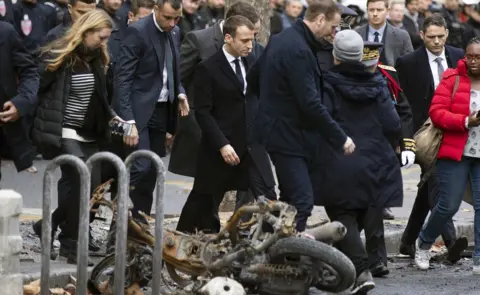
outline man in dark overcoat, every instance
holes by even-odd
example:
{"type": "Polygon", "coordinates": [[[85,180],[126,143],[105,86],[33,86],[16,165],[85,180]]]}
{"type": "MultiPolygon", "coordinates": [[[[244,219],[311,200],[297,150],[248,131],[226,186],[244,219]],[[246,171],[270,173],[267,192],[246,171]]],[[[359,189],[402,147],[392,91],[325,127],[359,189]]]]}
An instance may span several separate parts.
{"type": "Polygon", "coordinates": [[[193,85],[196,96],[196,118],[202,131],[202,138],[198,155],[197,169],[193,188],[184,206],[178,223],[177,230],[185,232],[194,232],[198,230],[219,232],[220,224],[217,219],[212,218],[216,213],[226,191],[233,190],[246,191],[250,189],[255,196],[264,195],[270,199],[276,199],[274,176],[264,179],[264,175],[271,174],[271,168],[267,153],[264,147],[251,141],[250,131],[257,106],[257,98],[247,91],[246,73],[253,60],[249,54],[252,49],[254,25],[246,17],[236,15],[227,19],[223,26],[223,33],[226,44],[212,56],[199,64],[196,69],[193,85]]]}
{"type": "Polygon", "coordinates": [[[30,112],[35,108],[37,100],[37,93],[39,85],[39,76],[37,71],[37,67],[33,61],[31,56],[24,46],[21,38],[12,25],[6,22],[0,21],[0,125],[5,139],[12,148],[12,154],[17,171],[21,171],[30,167],[35,156],[31,149],[31,143],[28,135],[28,131],[20,118],[30,112]]]}
{"type": "Polygon", "coordinates": [[[248,82],[253,92],[259,95],[259,106],[256,122],[257,141],[265,145],[275,168],[281,193],[280,199],[295,206],[297,210],[296,227],[298,231],[303,232],[314,205],[314,200],[311,177],[315,169],[323,169],[316,164],[317,152],[322,136],[337,150],[343,150],[347,154],[353,153],[354,145],[352,141],[332,118],[323,104],[323,82],[320,69],[315,54],[319,47],[319,39],[328,35],[334,35],[340,22],[340,11],[332,0],[319,0],[309,6],[304,20],[299,20],[291,27],[272,37],[265,51],[249,73],[248,82]]]}

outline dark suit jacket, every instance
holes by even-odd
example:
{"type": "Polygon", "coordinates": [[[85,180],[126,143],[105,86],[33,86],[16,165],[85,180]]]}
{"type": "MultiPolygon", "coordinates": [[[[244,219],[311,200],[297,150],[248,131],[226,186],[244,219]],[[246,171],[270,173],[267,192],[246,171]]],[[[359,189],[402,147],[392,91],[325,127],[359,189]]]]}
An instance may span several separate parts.
{"type": "Polygon", "coordinates": [[[272,37],[265,51],[250,70],[247,76],[249,89],[259,97],[259,107],[255,125],[255,130],[258,142],[264,144],[269,152],[286,154],[296,156],[311,158],[315,156],[320,141],[318,137],[323,136],[335,149],[341,150],[348,136],[331,117],[323,104],[323,82],[319,65],[314,54],[320,45],[310,30],[300,19],[291,27],[272,37]]]}
{"type": "MultiPolygon", "coordinates": [[[[412,110],[413,116],[413,127],[416,132],[428,118],[428,113],[433,95],[435,91],[426,48],[423,46],[413,52],[399,58],[395,67],[399,76],[400,84],[408,100],[412,110]]],[[[464,50],[447,45],[445,48],[445,53],[449,68],[456,68],[458,61],[464,57],[464,50]]]]}
{"type": "MultiPolygon", "coordinates": [[[[32,112],[36,106],[37,100],[37,93],[39,86],[39,77],[36,64],[34,63],[30,54],[24,46],[21,38],[12,25],[6,22],[0,21],[0,107],[7,101],[11,101],[18,110],[22,117],[32,112]]],[[[18,121],[3,124],[2,129],[9,147],[10,145],[13,160],[18,171],[21,171],[31,166],[34,155],[32,152],[31,143],[28,134],[28,130],[24,129],[23,119],[16,120],[18,121]]]]}
{"type": "MultiPolygon", "coordinates": [[[[127,27],[120,49],[119,55],[116,61],[114,79],[114,93],[112,106],[119,116],[125,120],[135,120],[137,128],[139,131],[146,127],[153,113],[155,104],[159,97],[162,87],[163,76],[165,42],[154,23],[153,15],[144,18],[127,27]]],[[[178,102],[177,96],[185,92],[180,81],[179,68],[179,54],[177,48],[179,40],[179,31],[177,27],[171,32],[166,34],[170,35],[171,49],[173,51],[174,65],[175,103],[171,105],[170,115],[167,125],[167,132],[174,134],[176,125],[178,102]]]]}
{"type": "MultiPolygon", "coordinates": [[[[202,136],[198,159],[194,188],[197,192],[214,194],[222,190],[237,190],[246,191],[248,187],[249,166],[255,164],[261,170],[271,170],[267,154],[264,148],[248,141],[248,133],[253,123],[257,102],[257,98],[249,94],[245,95],[239,82],[222,49],[196,67],[193,85],[197,94],[196,99],[196,119],[202,131],[202,136]],[[224,162],[219,150],[228,143],[232,146],[241,160],[241,165],[234,167],[230,166],[224,162]],[[251,158],[246,156],[253,150],[257,151],[251,158]],[[254,164],[249,160],[253,158],[254,164]]],[[[248,58],[242,58],[246,71],[250,63],[248,58]]],[[[274,185],[272,176],[269,185],[274,185]]]]}
{"type": "MultiPolygon", "coordinates": [[[[382,57],[381,61],[387,65],[394,66],[396,61],[399,57],[404,55],[413,51],[413,49],[409,34],[404,30],[396,28],[391,25],[387,22],[384,35],[382,39],[384,46],[382,49],[382,57]]],[[[367,24],[355,29],[361,35],[364,40],[368,40],[368,31],[369,25],[367,24]]]]}
{"type": "Polygon", "coordinates": [[[37,71],[37,67],[34,63],[31,56],[24,46],[21,38],[12,25],[5,22],[0,22],[0,100],[1,105],[7,101],[12,101],[22,116],[29,112],[36,105],[37,97],[37,93],[39,85],[39,76],[37,71]]]}

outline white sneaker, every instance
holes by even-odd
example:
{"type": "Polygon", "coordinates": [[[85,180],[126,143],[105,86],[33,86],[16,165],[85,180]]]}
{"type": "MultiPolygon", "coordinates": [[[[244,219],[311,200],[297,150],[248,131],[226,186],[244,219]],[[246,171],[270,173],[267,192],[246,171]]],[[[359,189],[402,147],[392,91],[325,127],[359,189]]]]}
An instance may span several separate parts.
{"type": "Polygon", "coordinates": [[[428,270],[430,265],[429,266],[430,258],[430,254],[429,250],[426,250],[420,249],[419,244],[419,240],[417,240],[416,243],[415,259],[415,263],[418,268],[422,270],[428,270]]]}
{"type": "Polygon", "coordinates": [[[473,269],[472,274],[475,275],[480,275],[480,265],[473,265],[473,269]]]}

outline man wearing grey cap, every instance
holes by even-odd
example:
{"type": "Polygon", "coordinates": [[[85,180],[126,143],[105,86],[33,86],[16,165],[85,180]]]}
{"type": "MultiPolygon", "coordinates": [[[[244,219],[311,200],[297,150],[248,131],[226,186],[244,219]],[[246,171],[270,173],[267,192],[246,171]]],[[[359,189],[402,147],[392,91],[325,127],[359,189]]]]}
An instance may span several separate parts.
{"type": "Polygon", "coordinates": [[[403,191],[400,167],[395,154],[389,142],[389,137],[400,133],[400,120],[392,102],[386,80],[379,72],[369,71],[362,62],[364,54],[364,43],[362,37],[354,30],[345,30],[337,33],[333,45],[334,67],[324,76],[325,84],[325,104],[338,124],[349,134],[356,145],[355,153],[347,157],[332,149],[321,152],[322,171],[317,174],[314,180],[314,190],[316,205],[323,205],[331,221],[341,222],[347,229],[346,237],[335,245],[352,260],[358,277],[352,289],[352,294],[364,294],[375,287],[370,269],[369,254],[378,248],[375,235],[381,226],[383,230],[382,210],[388,205],[401,205],[402,199],[391,200],[391,194],[384,193],[392,189],[403,191]],[[367,251],[362,242],[360,233],[364,228],[367,241],[367,251]]]}

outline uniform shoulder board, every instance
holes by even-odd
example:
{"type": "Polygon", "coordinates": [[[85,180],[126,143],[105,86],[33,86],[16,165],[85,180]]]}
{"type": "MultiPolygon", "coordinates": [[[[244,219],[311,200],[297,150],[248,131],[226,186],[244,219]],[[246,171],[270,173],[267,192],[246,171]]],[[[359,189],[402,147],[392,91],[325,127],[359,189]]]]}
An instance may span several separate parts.
{"type": "Polygon", "coordinates": [[[394,67],[386,65],[380,64],[377,66],[388,71],[392,71],[396,72],[396,69],[394,67]]]}

